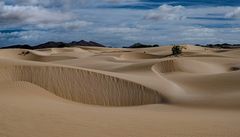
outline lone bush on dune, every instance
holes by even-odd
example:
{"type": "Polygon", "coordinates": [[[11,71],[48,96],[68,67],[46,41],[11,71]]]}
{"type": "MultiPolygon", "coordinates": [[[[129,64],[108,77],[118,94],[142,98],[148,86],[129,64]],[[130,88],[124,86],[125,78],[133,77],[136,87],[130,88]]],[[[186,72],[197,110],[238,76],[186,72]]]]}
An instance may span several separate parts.
{"type": "Polygon", "coordinates": [[[183,47],[178,45],[176,45],[172,47],[172,55],[176,56],[181,54],[182,52],[183,47]]]}

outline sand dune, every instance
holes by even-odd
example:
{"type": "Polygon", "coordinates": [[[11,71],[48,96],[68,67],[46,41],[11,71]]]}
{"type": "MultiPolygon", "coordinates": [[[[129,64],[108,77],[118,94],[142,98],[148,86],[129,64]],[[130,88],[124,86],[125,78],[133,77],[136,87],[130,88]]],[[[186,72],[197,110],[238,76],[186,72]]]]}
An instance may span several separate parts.
{"type": "Polygon", "coordinates": [[[17,59],[25,60],[36,61],[45,62],[61,60],[74,59],[74,57],[66,56],[51,56],[51,53],[37,51],[25,50],[20,49],[17,49],[13,50],[4,50],[0,51],[0,57],[10,58],[17,59]]]}
{"type": "Polygon", "coordinates": [[[161,97],[158,92],[154,91],[139,84],[128,81],[111,76],[106,75],[92,71],[75,68],[71,68],[52,66],[32,66],[17,65],[13,66],[5,66],[0,69],[1,81],[26,81],[40,86],[61,97],[71,100],[83,103],[109,106],[126,106],[148,104],[153,104],[161,102],[161,97]]]}
{"type": "Polygon", "coordinates": [[[171,46],[166,46],[153,48],[133,49],[81,47],[69,48],[29,50],[18,49],[0,50],[0,136],[26,137],[51,136],[51,137],[64,136],[104,137],[108,136],[157,137],[155,136],[178,137],[194,136],[215,137],[238,137],[240,134],[240,121],[239,117],[240,99],[240,49],[230,49],[226,50],[205,48],[188,45],[184,45],[183,55],[177,57],[171,56],[171,46]]]}
{"type": "Polygon", "coordinates": [[[47,136],[55,137],[60,136],[81,136],[98,137],[115,136],[119,137],[124,136],[134,136],[143,137],[150,136],[154,137],[163,135],[169,137],[178,136],[182,137],[189,136],[226,136],[237,137],[239,134],[239,119],[235,119],[239,116],[239,111],[229,110],[219,110],[199,109],[162,105],[155,105],[138,107],[122,108],[115,107],[113,108],[108,108],[82,105],[82,104],[75,103],[53,96],[38,86],[27,82],[0,82],[1,87],[2,87],[0,99],[0,116],[1,123],[0,126],[1,136],[14,136],[21,137],[32,136],[36,137],[47,136]]]}

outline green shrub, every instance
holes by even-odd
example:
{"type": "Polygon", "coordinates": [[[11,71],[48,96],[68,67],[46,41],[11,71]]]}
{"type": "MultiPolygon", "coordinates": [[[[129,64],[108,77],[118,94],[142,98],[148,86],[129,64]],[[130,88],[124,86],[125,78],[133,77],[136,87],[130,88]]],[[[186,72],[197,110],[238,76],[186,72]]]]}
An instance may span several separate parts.
{"type": "Polygon", "coordinates": [[[176,45],[172,47],[172,55],[175,55],[176,56],[181,54],[182,52],[182,47],[178,45],[176,47],[176,45]]]}

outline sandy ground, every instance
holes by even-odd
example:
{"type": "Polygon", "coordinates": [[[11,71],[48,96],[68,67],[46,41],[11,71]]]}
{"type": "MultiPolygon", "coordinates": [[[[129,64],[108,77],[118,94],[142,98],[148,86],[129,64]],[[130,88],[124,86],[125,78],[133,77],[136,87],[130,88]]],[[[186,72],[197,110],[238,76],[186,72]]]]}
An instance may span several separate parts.
{"type": "Polygon", "coordinates": [[[164,46],[156,48],[134,49],[106,48],[80,47],[72,48],[31,50],[13,49],[8,49],[0,50],[0,137],[87,137],[240,137],[240,49],[212,49],[185,45],[186,48],[181,56],[177,57],[171,56],[171,46],[164,46]]]}

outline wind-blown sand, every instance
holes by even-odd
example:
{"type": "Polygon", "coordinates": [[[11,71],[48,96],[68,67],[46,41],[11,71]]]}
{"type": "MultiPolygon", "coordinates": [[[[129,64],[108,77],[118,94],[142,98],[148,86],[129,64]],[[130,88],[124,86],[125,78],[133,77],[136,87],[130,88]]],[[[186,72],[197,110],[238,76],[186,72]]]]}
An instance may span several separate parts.
{"type": "Polygon", "coordinates": [[[171,56],[171,46],[166,46],[155,48],[133,49],[84,47],[53,49],[30,50],[16,49],[4,49],[0,50],[0,137],[41,137],[45,136],[54,137],[64,136],[75,137],[183,137],[240,137],[240,131],[240,49],[232,49],[226,50],[205,48],[186,45],[183,54],[178,57],[171,56]]]}

